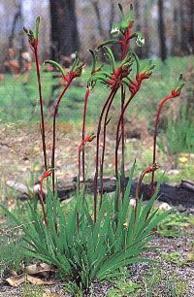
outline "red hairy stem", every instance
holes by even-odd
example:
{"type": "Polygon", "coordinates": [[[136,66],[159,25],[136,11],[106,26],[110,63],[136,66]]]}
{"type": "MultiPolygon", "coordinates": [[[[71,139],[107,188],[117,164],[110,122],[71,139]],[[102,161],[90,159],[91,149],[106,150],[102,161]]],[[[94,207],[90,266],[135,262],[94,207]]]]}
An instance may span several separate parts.
{"type": "Polygon", "coordinates": [[[37,78],[38,82],[39,96],[40,107],[41,119],[41,127],[42,143],[43,153],[44,161],[44,165],[46,171],[47,169],[47,155],[46,148],[45,133],[45,129],[44,112],[43,106],[42,89],[40,73],[40,69],[38,55],[38,47],[36,43],[33,48],[34,52],[36,68],[37,78]]]}
{"type": "Polygon", "coordinates": [[[96,162],[95,160],[96,166],[94,180],[94,222],[96,222],[97,214],[97,199],[98,185],[98,181],[99,159],[99,155],[100,137],[101,127],[104,114],[105,111],[108,105],[110,100],[111,100],[112,96],[115,91],[112,89],[104,105],[100,115],[97,129],[97,133],[96,138],[97,138],[96,143],[96,162]]]}
{"type": "Polygon", "coordinates": [[[80,189],[80,183],[81,169],[81,145],[79,145],[78,150],[78,192],[80,189]]]}
{"type": "MultiPolygon", "coordinates": [[[[153,163],[153,164],[149,166],[144,170],[142,172],[139,178],[136,189],[136,197],[135,195],[136,200],[135,213],[135,218],[137,215],[137,202],[141,197],[141,188],[143,181],[144,178],[146,174],[152,173],[156,171],[160,167],[158,163],[153,163]]],[[[147,216],[147,218],[149,214],[148,212],[147,216]]]]}
{"type": "Polygon", "coordinates": [[[95,138],[95,137],[94,133],[92,133],[90,134],[85,136],[83,140],[81,142],[78,147],[78,191],[80,188],[80,184],[81,168],[81,153],[83,149],[84,148],[86,143],[88,143],[92,142],[95,138]]]}
{"type": "Polygon", "coordinates": [[[111,107],[116,93],[118,89],[119,88],[116,88],[112,95],[108,104],[104,119],[103,132],[103,136],[102,153],[101,161],[100,172],[100,183],[101,187],[100,196],[100,207],[102,203],[103,189],[103,181],[104,163],[105,156],[106,144],[106,139],[107,127],[108,117],[110,110],[111,107]]]}
{"type": "MultiPolygon", "coordinates": [[[[160,117],[161,112],[164,105],[167,101],[176,97],[180,95],[180,93],[175,94],[177,93],[172,92],[171,94],[165,97],[159,102],[158,109],[156,115],[154,127],[153,145],[153,158],[152,163],[155,164],[156,160],[156,144],[158,128],[160,117]]],[[[155,171],[152,172],[151,185],[152,190],[154,186],[154,181],[155,171]]]]}
{"type": "Polygon", "coordinates": [[[131,95],[128,100],[124,105],[121,113],[119,119],[117,127],[116,135],[116,139],[115,156],[115,175],[118,181],[118,152],[120,141],[119,132],[122,121],[122,120],[124,117],[125,112],[129,104],[134,97],[136,95],[140,88],[143,80],[148,79],[152,73],[151,71],[147,71],[141,72],[139,74],[138,66],[137,64],[137,71],[136,78],[135,80],[130,82],[129,87],[129,89],[131,93],[131,95]]]}
{"type": "Polygon", "coordinates": [[[149,166],[144,170],[142,172],[139,178],[139,179],[136,189],[136,200],[140,199],[141,189],[142,183],[145,176],[147,174],[155,172],[159,167],[159,165],[155,163],[153,163],[153,164],[149,166]]]}
{"type": "Polygon", "coordinates": [[[121,112],[117,126],[116,136],[116,140],[115,155],[115,175],[118,181],[118,152],[120,141],[122,137],[119,136],[120,128],[122,120],[129,104],[134,97],[136,93],[132,93],[130,97],[123,107],[122,112],[121,112]]]}
{"type": "Polygon", "coordinates": [[[122,38],[117,42],[120,44],[121,48],[121,60],[123,60],[126,56],[129,50],[130,45],[131,33],[132,33],[131,31],[132,27],[130,25],[129,28],[124,32],[122,38]]]}
{"type": "Polygon", "coordinates": [[[52,134],[53,132],[52,138],[53,136],[52,149],[51,166],[53,168],[52,175],[52,183],[53,193],[55,193],[55,159],[56,141],[56,118],[58,111],[59,105],[61,101],[62,98],[69,87],[71,85],[72,79],[70,79],[66,85],[62,92],[58,98],[58,99],[55,106],[54,111],[53,117],[53,121],[52,134]]]}
{"type": "MultiPolygon", "coordinates": [[[[121,178],[122,176],[121,185],[121,190],[122,198],[123,200],[125,190],[124,187],[125,169],[125,134],[124,116],[123,114],[121,121],[121,137],[122,153],[121,160],[122,158],[121,165],[121,178]]],[[[125,90],[123,84],[121,87],[121,114],[122,112],[124,107],[125,101],[125,90]]]]}
{"type": "MultiPolygon", "coordinates": [[[[122,137],[119,134],[120,127],[121,125],[122,119],[124,116],[125,111],[126,111],[129,104],[135,95],[137,93],[133,93],[128,100],[124,106],[120,115],[119,120],[117,125],[116,138],[115,155],[115,175],[118,182],[119,182],[118,164],[118,152],[120,141],[122,137]]],[[[117,214],[119,207],[119,195],[117,195],[116,197],[115,206],[115,210],[117,214]]]]}
{"type": "MultiPolygon", "coordinates": [[[[83,116],[82,133],[82,141],[83,145],[82,150],[82,170],[83,184],[85,184],[85,147],[84,142],[86,130],[86,119],[88,103],[88,99],[90,95],[90,90],[88,87],[86,90],[84,101],[84,107],[83,116]]],[[[80,173],[81,175],[81,172],[80,173]]]]}

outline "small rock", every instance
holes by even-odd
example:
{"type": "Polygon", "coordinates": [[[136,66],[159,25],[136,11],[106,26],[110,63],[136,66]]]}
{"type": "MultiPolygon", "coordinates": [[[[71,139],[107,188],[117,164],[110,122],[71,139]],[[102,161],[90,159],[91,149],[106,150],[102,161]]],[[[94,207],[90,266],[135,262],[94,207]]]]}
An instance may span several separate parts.
{"type": "Polygon", "coordinates": [[[168,211],[172,209],[172,208],[168,203],[164,202],[162,202],[161,204],[160,202],[159,209],[159,210],[168,211]]]}

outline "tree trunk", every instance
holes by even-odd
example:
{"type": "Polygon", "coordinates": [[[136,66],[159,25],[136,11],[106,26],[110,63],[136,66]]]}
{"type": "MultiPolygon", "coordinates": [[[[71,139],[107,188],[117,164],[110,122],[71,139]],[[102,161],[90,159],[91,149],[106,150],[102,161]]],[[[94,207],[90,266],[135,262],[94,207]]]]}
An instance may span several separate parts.
{"type": "Polygon", "coordinates": [[[180,4],[180,8],[181,26],[181,46],[182,54],[185,55],[194,53],[194,1],[192,0],[182,0],[180,4]]]}
{"type": "Polygon", "coordinates": [[[106,33],[103,27],[103,26],[100,10],[99,5],[99,1],[97,0],[92,0],[91,3],[93,6],[97,21],[97,25],[98,31],[100,35],[103,38],[101,39],[105,39],[106,37],[106,33]]]}
{"type": "Polygon", "coordinates": [[[160,56],[162,61],[164,62],[166,60],[167,56],[166,39],[165,31],[164,16],[164,4],[163,0],[158,0],[158,10],[159,18],[158,29],[159,33],[160,47],[160,56]]]}
{"type": "MultiPolygon", "coordinates": [[[[135,0],[137,1],[134,1],[134,7],[135,17],[136,31],[141,32],[141,12],[140,14],[141,9],[139,0],[135,0]]],[[[141,58],[143,57],[143,51],[141,47],[137,47],[136,49],[136,53],[140,59],[141,58]]]]}
{"type": "Polygon", "coordinates": [[[109,37],[111,38],[112,37],[111,32],[114,20],[115,14],[115,7],[114,2],[110,1],[110,12],[109,27],[109,37]]]}
{"type": "Polygon", "coordinates": [[[53,59],[59,59],[63,56],[68,56],[70,55],[79,49],[79,38],[77,26],[77,22],[75,10],[75,0],[50,0],[50,4],[51,26],[51,54],[53,59]]]}
{"type": "Polygon", "coordinates": [[[18,34],[18,32],[22,31],[23,25],[23,19],[22,6],[22,2],[23,1],[19,0],[17,2],[17,10],[14,16],[13,20],[10,34],[8,38],[8,44],[9,48],[15,48],[14,39],[16,39],[18,44],[19,50],[19,63],[20,71],[22,70],[23,66],[22,52],[26,50],[25,46],[24,35],[22,34],[18,34]]]}
{"type": "Polygon", "coordinates": [[[146,58],[149,57],[150,50],[151,46],[150,31],[150,20],[149,22],[150,16],[150,11],[152,7],[152,4],[150,2],[146,1],[143,4],[143,22],[142,31],[145,39],[145,43],[143,47],[142,48],[142,58],[146,58]]]}
{"type": "Polygon", "coordinates": [[[174,56],[180,56],[181,51],[180,44],[180,15],[179,2],[177,0],[173,0],[173,33],[172,38],[171,55],[174,56]]]}

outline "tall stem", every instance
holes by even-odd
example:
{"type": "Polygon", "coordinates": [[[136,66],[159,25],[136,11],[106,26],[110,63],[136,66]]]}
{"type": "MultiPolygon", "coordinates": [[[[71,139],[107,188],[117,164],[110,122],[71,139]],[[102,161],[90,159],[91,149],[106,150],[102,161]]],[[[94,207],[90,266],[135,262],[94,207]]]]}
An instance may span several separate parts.
{"type": "Polygon", "coordinates": [[[54,110],[53,118],[53,122],[52,133],[53,133],[52,138],[53,136],[52,149],[51,166],[53,168],[52,175],[52,183],[53,193],[55,193],[55,159],[56,141],[56,118],[58,111],[59,105],[61,101],[62,98],[69,87],[72,81],[71,79],[67,84],[58,98],[57,102],[56,103],[54,110]]]}
{"type": "Polygon", "coordinates": [[[140,198],[141,194],[141,189],[143,180],[147,172],[146,171],[145,169],[141,174],[138,181],[136,188],[136,195],[135,193],[136,200],[137,202],[140,198]]]}
{"type": "Polygon", "coordinates": [[[43,106],[42,89],[40,73],[40,69],[38,55],[38,48],[36,47],[34,47],[34,52],[36,68],[37,78],[38,82],[39,98],[40,105],[41,121],[41,126],[42,144],[44,160],[44,165],[46,171],[47,169],[47,154],[46,150],[45,133],[45,128],[44,113],[43,106]]]}
{"type": "Polygon", "coordinates": [[[84,188],[85,186],[85,147],[84,142],[86,131],[86,119],[88,103],[88,99],[90,94],[90,91],[88,87],[86,90],[84,101],[84,107],[83,116],[82,133],[82,144],[83,142],[82,151],[82,173],[84,188]]]}
{"type": "MultiPolygon", "coordinates": [[[[124,116],[123,114],[121,121],[121,144],[122,148],[121,165],[121,190],[122,198],[123,200],[125,189],[125,132],[124,116]]],[[[125,101],[125,90],[123,84],[121,87],[121,114],[122,112],[124,107],[125,101]]]]}
{"type": "MultiPolygon", "coordinates": [[[[165,98],[161,100],[159,104],[155,120],[154,128],[153,145],[153,155],[152,164],[155,164],[156,162],[156,142],[157,138],[158,126],[160,118],[160,116],[163,106],[167,100],[171,99],[174,97],[171,95],[168,96],[164,97],[165,98]]],[[[155,171],[152,172],[151,185],[152,190],[154,187],[154,181],[155,171]]]]}
{"type": "Polygon", "coordinates": [[[77,184],[78,182],[77,187],[78,191],[80,191],[80,183],[81,169],[81,148],[79,145],[78,152],[78,179],[77,184]]]}
{"type": "Polygon", "coordinates": [[[119,137],[120,128],[122,120],[129,104],[135,95],[137,93],[133,93],[128,100],[123,107],[122,112],[121,112],[117,126],[116,137],[115,156],[115,175],[118,181],[118,175],[119,177],[118,170],[118,151],[121,138],[122,137],[119,137]]]}
{"type": "Polygon", "coordinates": [[[100,194],[101,199],[100,200],[100,207],[102,203],[103,189],[103,181],[104,163],[105,155],[106,145],[106,141],[107,127],[108,117],[110,110],[112,104],[116,93],[118,89],[118,87],[113,93],[108,104],[104,119],[103,132],[103,136],[102,153],[101,161],[100,172],[100,183],[101,187],[100,194]]]}
{"type": "Polygon", "coordinates": [[[102,121],[104,113],[108,104],[112,97],[113,92],[114,94],[114,89],[113,91],[112,89],[104,105],[100,115],[98,125],[96,139],[96,166],[94,180],[94,222],[96,222],[97,214],[97,198],[98,186],[98,182],[99,158],[99,152],[100,140],[100,136],[102,121]]]}

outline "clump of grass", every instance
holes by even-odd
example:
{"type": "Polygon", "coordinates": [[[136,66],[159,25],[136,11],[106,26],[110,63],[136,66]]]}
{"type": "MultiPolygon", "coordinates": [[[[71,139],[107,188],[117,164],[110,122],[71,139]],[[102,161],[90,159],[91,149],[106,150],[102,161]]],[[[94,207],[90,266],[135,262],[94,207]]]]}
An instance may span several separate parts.
{"type": "MultiPolygon", "coordinates": [[[[69,213],[65,214],[59,200],[51,192],[47,195],[46,204],[47,224],[45,224],[41,213],[38,209],[37,200],[29,204],[27,221],[23,224],[24,240],[27,244],[26,249],[27,254],[36,259],[55,265],[61,274],[61,277],[74,281],[77,286],[86,292],[94,280],[102,281],[107,278],[119,275],[120,269],[128,265],[139,262],[146,261],[141,255],[146,248],[147,244],[151,239],[151,232],[155,227],[167,214],[157,214],[157,211],[151,211],[156,197],[152,198],[146,206],[140,199],[135,206],[129,198],[131,183],[130,179],[123,202],[119,209],[117,220],[115,222],[114,207],[114,202],[108,195],[103,201],[96,222],[93,219],[93,213],[89,210],[86,202],[82,197],[78,196],[76,202],[69,213]]],[[[5,207],[4,211],[19,225],[19,218],[8,212],[5,207]]]]}

